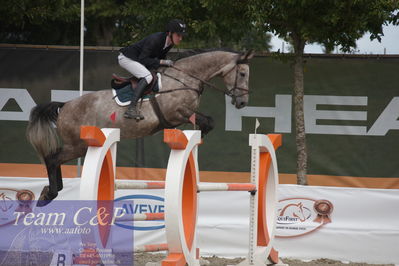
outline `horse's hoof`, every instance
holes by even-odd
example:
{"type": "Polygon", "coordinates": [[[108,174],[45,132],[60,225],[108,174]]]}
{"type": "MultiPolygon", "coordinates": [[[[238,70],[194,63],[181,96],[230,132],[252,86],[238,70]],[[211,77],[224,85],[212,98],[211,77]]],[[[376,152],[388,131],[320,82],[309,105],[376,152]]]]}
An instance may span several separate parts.
{"type": "Polygon", "coordinates": [[[50,193],[49,186],[45,186],[42,191],[40,196],[36,205],[38,207],[42,207],[48,205],[53,199],[57,197],[57,195],[55,195],[55,196],[50,193]]]}
{"type": "Polygon", "coordinates": [[[47,205],[52,201],[50,200],[43,200],[39,199],[37,202],[36,206],[39,207],[43,207],[47,205]]]}

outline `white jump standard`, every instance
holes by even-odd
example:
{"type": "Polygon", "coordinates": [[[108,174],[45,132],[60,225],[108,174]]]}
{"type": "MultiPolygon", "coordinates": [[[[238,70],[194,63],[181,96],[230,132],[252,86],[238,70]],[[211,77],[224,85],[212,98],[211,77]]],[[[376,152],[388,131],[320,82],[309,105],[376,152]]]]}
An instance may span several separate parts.
{"type": "MultiPolygon", "coordinates": [[[[165,187],[165,213],[149,214],[135,214],[132,220],[152,220],[164,218],[165,222],[167,244],[155,244],[135,248],[135,252],[146,252],[164,250],[168,251],[168,257],[162,261],[162,265],[199,265],[198,252],[196,246],[197,196],[198,165],[197,160],[197,146],[201,141],[201,131],[183,131],[171,129],[164,131],[164,140],[171,148],[166,176],[166,182],[162,182],[161,187],[165,187]]],[[[82,127],[81,137],[88,143],[89,147],[83,167],[80,192],[82,199],[114,200],[114,189],[128,189],[132,186],[126,182],[115,181],[116,142],[119,141],[119,129],[99,129],[95,127],[82,127]],[[111,152],[107,151],[111,148],[111,152]]],[[[153,184],[149,184],[139,188],[160,188],[158,182],[148,182],[153,184]]],[[[100,228],[100,230],[110,230],[110,228],[100,228]]],[[[119,221],[125,217],[115,220],[119,221]]]]}
{"type": "MultiPolygon", "coordinates": [[[[199,251],[196,245],[198,191],[250,191],[250,213],[249,246],[248,257],[238,265],[258,265],[279,264],[278,252],[273,249],[273,245],[277,213],[276,214],[278,175],[275,151],[281,144],[281,135],[270,135],[250,134],[249,143],[251,147],[251,183],[199,183],[198,154],[198,146],[201,142],[200,131],[192,130],[182,131],[175,129],[168,129],[164,131],[164,142],[168,144],[171,149],[166,173],[165,182],[130,182],[115,180],[116,143],[119,139],[119,129],[99,129],[95,127],[82,127],[81,136],[89,146],[83,168],[80,193],[81,199],[90,200],[114,200],[114,189],[165,189],[165,213],[157,213],[135,214],[129,217],[116,218],[116,221],[123,221],[127,219],[138,221],[165,219],[166,243],[142,246],[133,248],[135,252],[147,252],[165,250],[169,251],[167,257],[162,261],[162,265],[199,265],[199,251]]],[[[111,227],[100,228],[103,245],[107,241],[111,227]]]]}

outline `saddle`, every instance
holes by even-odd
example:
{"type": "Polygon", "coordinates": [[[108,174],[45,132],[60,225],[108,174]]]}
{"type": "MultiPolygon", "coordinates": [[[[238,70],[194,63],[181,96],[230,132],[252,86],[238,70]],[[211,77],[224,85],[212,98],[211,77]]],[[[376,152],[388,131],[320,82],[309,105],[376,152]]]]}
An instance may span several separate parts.
{"type": "MultiPolygon", "coordinates": [[[[116,74],[112,74],[111,87],[117,90],[129,85],[131,85],[133,89],[136,88],[139,79],[133,76],[128,78],[119,76],[116,74]]],[[[157,92],[159,91],[158,78],[158,74],[154,72],[150,72],[153,78],[151,82],[147,87],[144,93],[144,94],[148,94],[153,92],[157,92]]]]}
{"type": "MultiPolygon", "coordinates": [[[[119,76],[115,74],[112,75],[111,85],[115,101],[121,106],[125,106],[130,104],[130,100],[134,94],[134,90],[137,86],[138,81],[139,79],[133,76],[128,78],[119,76]]],[[[147,86],[141,98],[148,98],[150,95],[159,91],[161,87],[161,82],[160,73],[151,72],[153,78],[151,83],[147,86]]]]}

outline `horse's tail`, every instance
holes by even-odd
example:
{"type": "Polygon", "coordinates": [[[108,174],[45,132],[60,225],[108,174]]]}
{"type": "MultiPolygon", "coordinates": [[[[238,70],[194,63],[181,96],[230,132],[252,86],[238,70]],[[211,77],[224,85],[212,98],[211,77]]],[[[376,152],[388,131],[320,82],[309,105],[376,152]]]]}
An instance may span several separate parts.
{"type": "Polygon", "coordinates": [[[56,122],[58,117],[59,109],[63,107],[64,103],[58,102],[51,102],[47,104],[40,104],[35,107],[31,110],[29,121],[26,134],[28,140],[36,150],[43,163],[45,158],[45,157],[56,152],[61,146],[61,141],[57,133],[56,126],[56,122]]]}

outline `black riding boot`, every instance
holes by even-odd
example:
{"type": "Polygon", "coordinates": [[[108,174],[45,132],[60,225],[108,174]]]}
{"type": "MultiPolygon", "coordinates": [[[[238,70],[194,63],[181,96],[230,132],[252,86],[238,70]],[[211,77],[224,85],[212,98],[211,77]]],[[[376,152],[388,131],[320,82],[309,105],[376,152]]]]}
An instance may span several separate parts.
{"type": "Polygon", "coordinates": [[[140,113],[137,107],[138,100],[140,99],[144,91],[148,84],[145,78],[141,78],[138,83],[136,88],[134,90],[133,96],[130,104],[127,111],[124,113],[124,117],[129,119],[133,119],[140,120],[144,119],[144,116],[140,114],[140,113]]]}

